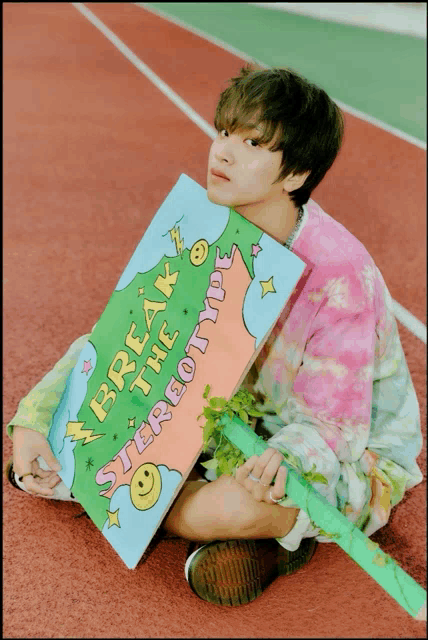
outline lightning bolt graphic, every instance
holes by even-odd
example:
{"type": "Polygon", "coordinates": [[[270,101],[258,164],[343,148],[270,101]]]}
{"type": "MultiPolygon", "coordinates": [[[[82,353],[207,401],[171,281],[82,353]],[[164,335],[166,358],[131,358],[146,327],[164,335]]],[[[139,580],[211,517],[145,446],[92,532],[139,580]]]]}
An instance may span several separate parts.
{"type": "Polygon", "coordinates": [[[82,429],[84,422],[75,422],[69,421],[66,426],[66,436],[73,436],[72,442],[85,439],[83,445],[87,444],[92,441],[104,436],[106,434],[92,435],[94,429],[82,429]]]}
{"type": "Polygon", "coordinates": [[[171,230],[170,231],[171,239],[175,244],[178,255],[179,254],[180,256],[183,250],[183,240],[181,240],[180,235],[180,231],[179,227],[174,226],[175,227],[171,230]]]}

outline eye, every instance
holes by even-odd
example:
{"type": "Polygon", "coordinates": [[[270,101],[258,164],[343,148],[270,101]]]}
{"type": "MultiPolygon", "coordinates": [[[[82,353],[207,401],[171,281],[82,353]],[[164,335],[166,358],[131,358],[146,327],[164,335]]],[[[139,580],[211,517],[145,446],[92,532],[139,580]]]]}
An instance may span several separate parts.
{"type": "Polygon", "coordinates": [[[248,141],[250,144],[249,146],[255,147],[259,146],[259,143],[254,139],[247,139],[245,140],[246,144],[248,141]],[[251,144],[252,143],[254,144],[251,144]]]}
{"type": "Polygon", "coordinates": [[[223,129],[219,131],[220,136],[223,137],[227,137],[229,135],[227,130],[225,129],[223,129]]]}
{"type": "Polygon", "coordinates": [[[149,476],[149,472],[146,470],[145,469],[144,473],[147,478],[149,476]]]}

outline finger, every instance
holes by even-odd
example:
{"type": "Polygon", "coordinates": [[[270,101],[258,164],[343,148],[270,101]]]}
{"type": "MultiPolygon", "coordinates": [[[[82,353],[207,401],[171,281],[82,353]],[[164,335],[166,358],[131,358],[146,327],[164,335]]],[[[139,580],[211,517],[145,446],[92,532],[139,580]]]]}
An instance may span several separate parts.
{"type": "Polygon", "coordinates": [[[61,478],[55,471],[51,470],[46,470],[41,467],[40,466],[37,460],[32,463],[32,472],[34,477],[49,481],[48,485],[52,487],[61,482],[61,478]]]}
{"type": "Polygon", "coordinates": [[[240,467],[236,470],[235,478],[253,497],[257,501],[262,501],[264,496],[263,486],[256,480],[252,478],[252,472],[258,460],[258,456],[256,454],[250,458],[240,467]]]}
{"type": "MultiPolygon", "coordinates": [[[[274,472],[270,480],[272,480],[279,466],[278,461],[282,461],[283,457],[276,449],[272,448],[268,448],[259,458],[254,468],[253,475],[260,479],[265,472],[266,469],[272,462],[273,459],[274,461],[270,468],[274,468],[274,472]]],[[[263,481],[267,483],[267,479],[263,481]]]]}
{"type": "Polygon", "coordinates": [[[271,489],[267,491],[268,499],[269,502],[274,503],[274,500],[270,500],[271,496],[276,500],[280,500],[281,498],[285,497],[286,493],[285,489],[287,477],[287,469],[285,466],[281,465],[277,473],[274,485],[271,489]]]}
{"type": "Polygon", "coordinates": [[[277,450],[273,448],[268,448],[259,456],[258,457],[256,466],[254,470],[254,475],[256,475],[256,473],[261,474],[272,456],[277,450]]]}
{"type": "Polygon", "coordinates": [[[240,484],[244,484],[247,479],[249,475],[252,471],[257,461],[258,457],[259,456],[255,455],[249,458],[245,463],[236,469],[235,478],[240,484]]]}
{"type": "Polygon", "coordinates": [[[260,479],[264,485],[271,485],[273,482],[284,458],[282,454],[277,451],[271,458],[268,463],[260,479]]]}
{"type": "Polygon", "coordinates": [[[44,486],[38,482],[33,476],[26,476],[23,480],[24,485],[28,491],[34,495],[51,496],[53,495],[53,491],[51,488],[44,486]]]}
{"type": "Polygon", "coordinates": [[[16,460],[14,454],[13,463],[13,468],[15,472],[18,476],[20,478],[28,474],[33,474],[33,464],[34,460],[27,461],[23,462],[22,460],[16,460]]]}
{"type": "Polygon", "coordinates": [[[53,473],[52,470],[48,471],[41,468],[36,459],[32,463],[32,472],[33,476],[36,476],[40,478],[44,478],[49,476],[53,473]]]}
{"type": "Polygon", "coordinates": [[[49,478],[47,480],[47,485],[52,489],[59,484],[62,480],[56,473],[49,478]]]}
{"type": "Polygon", "coordinates": [[[53,471],[53,475],[49,476],[50,477],[40,478],[36,477],[35,480],[38,486],[41,487],[49,487],[51,488],[57,484],[58,484],[58,480],[61,481],[60,477],[54,472],[53,471]]]}

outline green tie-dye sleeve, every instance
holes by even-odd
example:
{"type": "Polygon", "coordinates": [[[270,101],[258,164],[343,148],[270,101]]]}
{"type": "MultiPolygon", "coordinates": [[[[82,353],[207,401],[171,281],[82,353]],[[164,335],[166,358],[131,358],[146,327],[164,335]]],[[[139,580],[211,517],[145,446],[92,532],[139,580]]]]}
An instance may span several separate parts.
{"type": "Polygon", "coordinates": [[[24,398],[19,403],[17,412],[7,426],[7,434],[12,438],[14,425],[30,428],[41,433],[47,438],[53,415],[59,403],[65,388],[68,376],[77,362],[80,354],[91,334],[85,334],[74,341],[66,353],[56,364],[24,398]]]}

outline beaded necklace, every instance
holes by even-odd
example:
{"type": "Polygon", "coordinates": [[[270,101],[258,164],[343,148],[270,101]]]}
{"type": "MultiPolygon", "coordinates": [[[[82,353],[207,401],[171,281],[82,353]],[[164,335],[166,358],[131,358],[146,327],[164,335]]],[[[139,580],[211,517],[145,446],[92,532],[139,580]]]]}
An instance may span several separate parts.
{"type": "Polygon", "coordinates": [[[298,231],[304,214],[303,207],[300,207],[298,213],[297,220],[296,218],[296,223],[291,233],[284,244],[285,247],[290,250],[298,231]]]}

